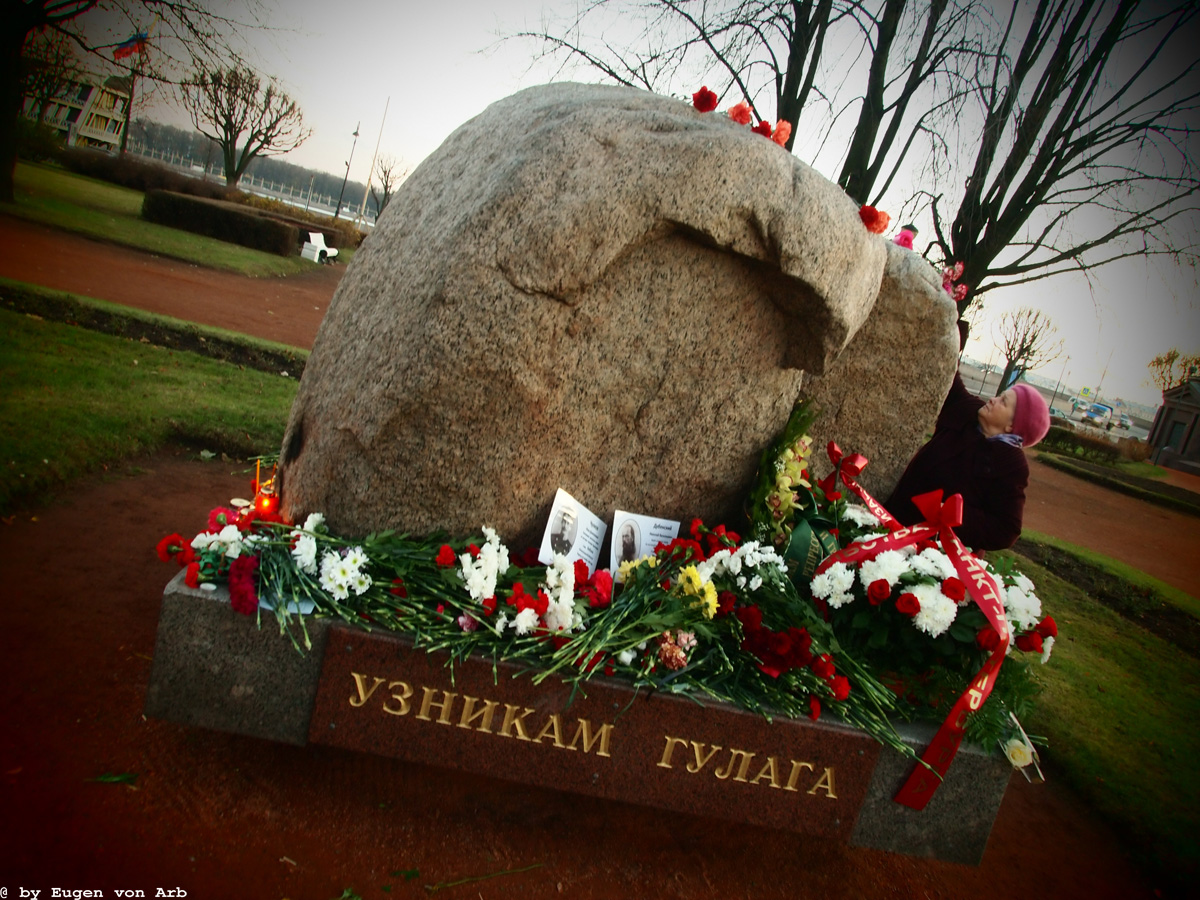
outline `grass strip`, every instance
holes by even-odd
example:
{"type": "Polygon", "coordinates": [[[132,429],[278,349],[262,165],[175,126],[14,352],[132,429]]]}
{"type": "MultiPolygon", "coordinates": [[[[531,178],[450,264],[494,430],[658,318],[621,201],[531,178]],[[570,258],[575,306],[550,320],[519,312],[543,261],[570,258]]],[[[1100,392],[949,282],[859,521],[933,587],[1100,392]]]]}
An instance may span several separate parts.
{"type": "Polygon", "coordinates": [[[188,352],[164,348],[128,338],[105,335],[0,309],[0,407],[0,509],[6,513],[16,505],[59,488],[69,481],[106,463],[158,448],[171,441],[182,441],[213,450],[246,457],[279,445],[297,385],[296,380],[237,367],[188,352]]]}
{"type": "Polygon", "coordinates": [[[1037,461],[1050,467],[1076,477],[1155,505],[1178,512],[1200,517],[1200,506],[1166,494],[1146,489],[1129,483],[1117,477],[1105,475],[1080,467],[1061,457],[1044,451],[1037,456],[1037,461]]]}
{"type": "Polygon", "coordinates": [[[1018,565],[1035,581],[1044,611],[1054,615],[1061,631],[1050,663],[1037,672],[1044,690],[1026,727],[1049,738],[1048,758],[1056,773],[1114,825],[1117,832],[1129,840],[1135,856],[1159,877],[1178,886],[1191,883],[1200,872],[1200,849],[1194,828],[1195,810],[1200,802],[1200,771],[1192,764],[1200,752],[1200,735],[1194,726],[1200,713],[1200,662],[1147,631],[1137,627],[1075,586],[1023,557],[1018,565]]]}
{"type": "Polygon", "coordinates": [[[170,349],[185,350],[245,367],[296,378],[301,376],[309,354],[307,350],[209,326],[205,326],[97,299],[7,279],[0,278],[0,307],[13,311],[112,335],[134,339],[170,349]]]}
{"type": "Polygon", "coordinates": [[[87,236],[211,268],[219,269],[253,277],[282,276],[312,271],[313,263],[298,256],[284,257],[144,221],[140,217],[144,193],[41,164],[19,162],[16,169],[15,203],[1,207],[3,211],[25,219],[87,236]]]}

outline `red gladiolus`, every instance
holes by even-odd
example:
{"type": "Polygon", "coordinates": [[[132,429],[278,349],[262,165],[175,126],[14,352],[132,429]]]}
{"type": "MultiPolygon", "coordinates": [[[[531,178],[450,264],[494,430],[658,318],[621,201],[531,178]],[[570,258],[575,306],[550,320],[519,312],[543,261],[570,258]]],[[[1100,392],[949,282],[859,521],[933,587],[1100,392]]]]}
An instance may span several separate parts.
{"type": "Polygon", "coordinates": [[[1025,652],[1041,653],[1043,650],[1043,636],[1035,631],[1021,635],[1016,638],[1016,644],[1017,648],[1025,652]]]}
{"type": "Polygon", "coordinates": [[[808,715],[811,720],[816,721],[818,720],[821,713],[821,705],[818,698],[810,695],[809,702],[810,710],[808,715]]]}
{"type": "Polygon", "coordinates": [[[941,589],[943,594],[948,598],[956,602],[962,601],[966,595],[966,591],[965,586],[961,580],[955,577],[951,577],[943,581],[941,589]]]}
{"type": "Polygon", "coordinates": [[[869,585],[867,594],[870,604],[876,606],[890,598],[891,592],[891,585],[884,579],[877,579],[869,585]]]}
{"type": "Polygon", "coordinates": [[[199,587],[199,562],[193,562],[187,565],[185,576],[185,584],[189,587],[194,589],[199,587]]]}
{"type": "Polygon", "coordinates": [[[718,98],[716,94],[708,89],[707,86],[702,86],[702,88],[693,94],[693,104],[696,110],[702,113],[707,113],[715,110],[718,104],[718,98]]]}
{"type": "Polygon", "coordinates": [[[448,567],[453,566],[456,562],[456,556],[452,548],[448,545],[442,545],[435,560],[437,565],[441,567],[448,567]]]}
{"type": "Polygon", "coordinates": [[[996,630],[989,625],[981,628],[976,637],[976,644],[983,650],[990,653],[997,649],[1000,643],[1000,637],[996,630]]]}
{"type": "Polygon", "coordinates": [[[771,137],[772,129],[770,123],[764,120],[762,121],[751,129],[755,133],[769,138],[771,137]]]}
{"type": "Polygon", "coordinates": [[[752,113],[750,107],[743,101],[730,108],[728,112],[729,117],[735,122],[742,125],[749,125],[752,119],[752,113]]]}
{"type": "Polygon", "coordinates": [[[920,612],[920,603],[917,597],[910,592],[905,592],[896,601],[896,610],[904,615],[913,616],[920,612]]]}
{"type": "Polygon", "coordinates": [[[850,685],[848,679],[844,676],[838,675],[833,678],[831,682],[831,687],[833,694],[835,700],[842,701],[846,700],[850,692],[850,685]]]}
{"type": "Polygon", "coordinates": [[[868,205],[862,205],[859,212],[860,218],[865,226],[871,233],[878,234],[882,234],[887,228],[890,221],[890,215],[885,212],[868,205]]]}
{"type": "Polygon", "coordinates": [[[779,120],[771,137],[775,143],[782,147],[786,146],[786,144],[792,132],[792,127],[789,121],[779,120]]]}
{"type": "Polygon", "coordinates": [[[1051,637],[1058,638],[1058,630],[1055,620],[1051,617],[1047,616],[1036,626],[1035,631],[1044,638],[1051,637]]]}

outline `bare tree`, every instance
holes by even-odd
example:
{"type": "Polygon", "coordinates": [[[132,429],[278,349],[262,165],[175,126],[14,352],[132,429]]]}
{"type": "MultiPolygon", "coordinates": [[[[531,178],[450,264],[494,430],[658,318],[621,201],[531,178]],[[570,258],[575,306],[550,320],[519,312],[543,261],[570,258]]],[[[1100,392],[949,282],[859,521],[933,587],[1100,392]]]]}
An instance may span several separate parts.
{"type": "Polygon", "coordinates": [[[1200,369],[1200,353],[1184,355],[1175,347],[1153,358],[1147,366],[1150,370],[1152,383],[1164,392],[1195,376],[1200,369]]]}
{"type": "Polygon", "coordinates": [[[968,92],[975,59],[985,52],[981,5],[973,0],[874,0],[727,0],[723,4],[683,0],[592,0],[574,20],[555,31],[523,32],[512,36],[542,42],[541,57],[586,64],[616,83],[670,94],[683,78],[691,79],[688,93],[703,81],[716,86],[717,93],[745,102],[760,120],[775,118],[792,125],[786,148],[793,149],[802,113],[813,113],[805,131],[820,131],[822,146],[844,116],[857,114],[852,136],[841,158],[838,182],[858,203],[878,203],[915,145],[939,155],[945,152],[939,126],[948,126],[968,92]],[[589,24],[606,16],[641,22],[641,30],[632,47],[615,47],[601,36],[589,35],[589,24]],[[828,114],[816,113],[818,102],[828,114]]]}
{"type": "Polygon", "coordinates": [[[89,33],[92,11],[107,13],[136,32],[140,21],[157,23],[151,42],[154,52],[137,58],[130,65],[142,65],[141,75],[153,81],[173,83],[179,80],[179,73],[199,63],[238,57],[232,41],[247,30],[262,27],[258,0],[239,0],[243,8],[239,14],[215,12],[210,0],[87,0],[5,0],[0,22],[0,202],[12,200],[16,152],[16,130],[22,102],[21,85],[21,53],[29,36],[40,29],[50,29],[71,38],[82,52],[111,63],[114,49],[127,34],[113,40],[109,32],[96,25],[96,36],[89,33]]]}
{"type": "Polygon", "coordinates": [[[32,100],[37,122],[42,123],[53,100],[65,90],[70,83],[78,78],[81,72],[76,56],[73,42],[64,35],[49,29],[41,29],[30,35],[21,57],[22,69],[21,89],[25,101],[32,100]]]}
{"type": "Polygon", "coordinates": [[[1200,90],[1197,85],[1196,20],[1200,5],[1184,0],[1169,7],[1141,0],[1038,0],[1014,3],[1002,33],[1000,55],[979,69],[977,92],[983,117],[977,147],[953,220],[946,218],[943,194],[930,195],[937,246],[946,261],[962,262],[967,293],[958,303],[960,312],[987,291],[1072,271],[1084,272],[1125,257],[1158,254],[1186,256],[1195,251],[1200,186],[1195,157],[1200,90]]]}
{"type": "Polygon", "coordinates": [[[997,397],[1025,371],[1050,363],[1061,356],[1063,345],[1062,340],[1054,341],[1057,329],[1045,314],[1028,306],[1001,315],[998,325],[1003,353],[1006,359],[1005,368],[996,390],[997,397]]]}
{"type": "Polygon", "coordinates": [[[297,147],[310,136],[311,130],[304,126],[302,113],[298,105],[270,79],[264,87],[261,77],[245,66],[240,66],[223,69],[199,69],[181,88],[183,103],[196,129],[219,145],[222,155],[226,182],[229,187],[236,187],[247,166],[255,158],[287,153],[297,147]]]}
{"type": "Polygon", "coordinates": [[[377,191],[373,180],[370,187],[371,196],[376,208],[376,220],[386,207],[399,184],[408,174],[408,168],[400,169],[400,163],[394,156],[385,155],[377,158],[374,177],[379,183],[379,190],[377,191]]]}

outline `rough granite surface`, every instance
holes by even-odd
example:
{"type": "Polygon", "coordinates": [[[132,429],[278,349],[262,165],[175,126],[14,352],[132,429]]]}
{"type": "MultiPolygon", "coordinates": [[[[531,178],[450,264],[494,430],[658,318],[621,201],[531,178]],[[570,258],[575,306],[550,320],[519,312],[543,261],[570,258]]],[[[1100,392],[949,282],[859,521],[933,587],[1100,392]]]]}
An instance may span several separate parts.
{"type": "Polygon", "coordinates": [[[466,534],[490,524],[515,548],[536,542],[558,486],[605,519],[617,508],[682,520],[735,521],[762,447],[781,427],[806,381],[840,364],[862,380],[846,387],[824,382],[814,392],[833,407],[830,429],[815,436],[870,455],[876,472],[900,473],[941,403],[916,410],[948,386],[952,322],[930,304],[925,280],[905,273],[914,263],[890,264],[895,290],[873,315],[891,252],[888,242],[863,228],[855,204],[841,190],[779,147],[719,113],[700,114],[686,104],[633,89],[556,83],[527,90],[499,102],[456,130],[406,181],[347,271],[322,324],[287,425],[280,466],[284,513],[294,519],[321,510],[335,532],[354,537],[381,528],[466,534]],[[906,320],[872,327],[857,362],[843,360],[847,344],[886,309],[906,320]],[[915,410],[894,439],[877,433],[894,428],[906,409],[915,410]],[[908,283],[917,284],[916,311],[905,307],[908,283]],[[865,423],[872,408],[901,411],[865,423]]]}

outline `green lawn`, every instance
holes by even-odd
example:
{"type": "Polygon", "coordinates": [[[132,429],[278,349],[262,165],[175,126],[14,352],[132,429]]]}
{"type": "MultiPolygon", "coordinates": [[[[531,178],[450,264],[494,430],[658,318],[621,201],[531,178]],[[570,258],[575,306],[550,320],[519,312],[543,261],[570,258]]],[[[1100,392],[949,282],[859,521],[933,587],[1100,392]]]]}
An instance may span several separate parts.
{"type": "Polygon", "coordinates": [[[16,502],[27,502],[100,465],[180,439],[204,448],[246,455],[277,450],[298,383],[293,379],[238,367],[182,351],[173,351],[0,309],[0,465],[0,510],[9,511],[16,502]]]}
{"type": "Polygon", "coordinates": [[[0,206],[0,210],[33,221],[165,256],[249,276],[280,276],[312,271],[314,264],[299,257],[281,257],[207,237],[143,221],[140,214],[144,194],[140,192],[44,165],[21,162],[16,168],[15,204],[0,206]]]}

